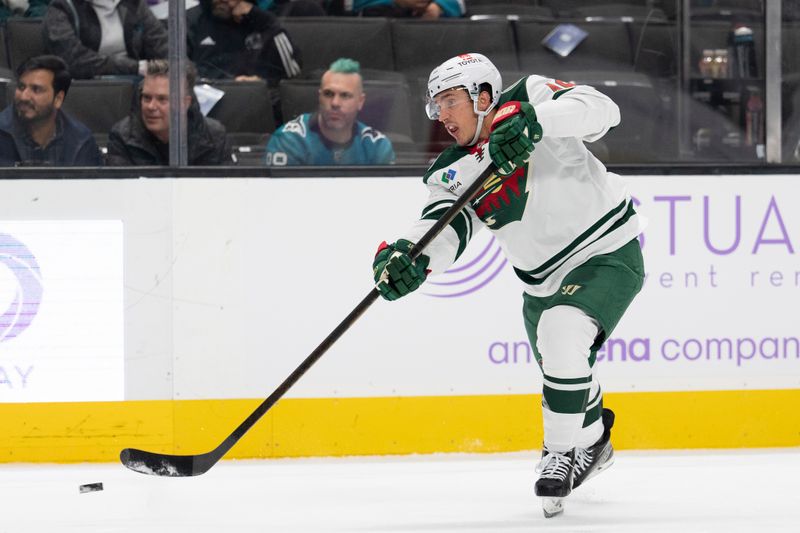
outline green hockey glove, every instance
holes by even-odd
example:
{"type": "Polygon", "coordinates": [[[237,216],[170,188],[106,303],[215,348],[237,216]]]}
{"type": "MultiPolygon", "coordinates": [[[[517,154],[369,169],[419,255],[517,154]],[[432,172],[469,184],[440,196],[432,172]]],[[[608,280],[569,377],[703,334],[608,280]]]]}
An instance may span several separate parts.
{"type": "Polygon", "coordinates": [[[536,114],[532,105],[526,102],[511,101],[498,108],[492,123],[489,141],[489,155],[501,174],[510,174],[516,167],[524,165],[533,151],[535,143],[540,141],[542,136],[542,128],[536,119],[536,114]]]}
{"type": "Polygon", "coordinates": [[[414,244],[404,239],[400,239],[389,246],[386,242],[380,244],[373,263],[373,274],[377,289],[384,299],[392,301],[406,295],[415,290],[425,281],[428,272],[427,267],[430,261],[429,257],[423,254],[413,262],[408,254],[414,244]]]}

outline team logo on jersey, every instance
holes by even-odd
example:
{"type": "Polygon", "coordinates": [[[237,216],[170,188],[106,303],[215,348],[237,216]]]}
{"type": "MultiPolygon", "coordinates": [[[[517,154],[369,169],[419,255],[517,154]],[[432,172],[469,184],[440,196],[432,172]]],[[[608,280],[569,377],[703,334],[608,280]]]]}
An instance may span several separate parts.
{"type": "Polygon", "coordinates": [[[385,138],[385,135],[381,133],[381,132],[370,127],[365,127],[361,134],[361,139],[369,139],[371,142],[376,143],[381,139],[385,138]]]}
{"type": "Polygon", "coordinates": [[[583,286],[574,284],[569,284],[571,285],[566,285],[562,287],[560,291],[562,295],[572,295],[583,286]]]}
{"type": "Polygon", "coordinates": [[[499,176],[494,173],[484,186],[484,191],[472,204],[477,216],[491,229],[496,230],[501,228],[508,223],[521,220],[526,206],[529,193],[526,189],[528,164],[516,168],[509,176],[499,176]]]}
{"type": "Polygon", "coordinates": [[[302,121],[302,115],[292,120],[289,121],[284,124],[283,129],[285,133],[293,133],[298,135],[304,138],[306,137],[306,129],[302,121]]]}

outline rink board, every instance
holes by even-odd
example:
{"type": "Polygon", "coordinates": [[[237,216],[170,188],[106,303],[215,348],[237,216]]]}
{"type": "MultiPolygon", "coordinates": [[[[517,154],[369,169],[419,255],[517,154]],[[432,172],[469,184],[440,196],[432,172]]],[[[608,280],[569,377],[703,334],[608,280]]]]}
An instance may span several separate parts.
{"type": "MultiPolygon", "coordinates": [[[[37,301],[35,318],[24,323],[18,311],[0,334],[0,461],[113,461],[121,447],[134,446],[186,453],[213,448],[312,351],[370,289],[370,265],[377,242],[398,236],[417,215],[427,192],[418,179],[299,179],[3,181],[0,185],[0,231],[27,246],[41,273],[42,301],[26,297],[36,285],[19,280],[25,306],[37,301]],[[106,240],[78,239],[76,246],[59,233],[73,227],[106,240]],[[67,293],[70,277],[86,285],[79,300],[67,293]],[[57,221],[46,240],[28,227],[57,221]]],[[[635,202],[651,222],[641,238],[648,276],[642,291],[597,359],[607,405],[620,414],[614,443],[622,449],[800,446],[800,327],[796,312],[800,294],[800,176],[642,176],[629,179],[635,202]]],[[[396,303],[377,302],[235,449],[231,457],[514,451],[537,448],[541,442],[540,375],[522,326],[520,284],[488,232],[482,231],[450,272],[432,276],[422,290],[396,303]]],[[[16,308],[14,276],[0,271],[0,311],[16,308]]]]}
{"type": "MultiPolygon", "coordinates": [[[[486,453],[538,449],[542,443],[540,395],[511,395],[507,396],[475,396],[324,399],[288,399],[279,402],[225,457],[230,458],[261,458],[463,452],[486,453]]],[[[121,448],[134,447],[170,453],[191,454],[212,450],[259,404],[260,400],[200,400],[192,401],[151,401],[72,403],[0,404],[0,462],[97,462],[116,461],[121,448]]],[[[800,446],[800,390],[752,390],[660,393],[608,393],[605,404],[618,413],[613,435],[617,449],[747,448],[800,446]]]]}

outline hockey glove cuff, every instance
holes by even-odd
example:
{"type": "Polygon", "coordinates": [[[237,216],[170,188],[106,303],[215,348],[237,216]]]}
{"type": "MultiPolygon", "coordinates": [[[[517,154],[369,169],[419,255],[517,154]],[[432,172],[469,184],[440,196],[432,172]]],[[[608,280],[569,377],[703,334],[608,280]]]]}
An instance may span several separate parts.
{"type": "Polygon", "coordinates": [[[540,141],[542,137],[542,128],[536,118],[536,114],[532,105],[526,102],[511,101],[498,108],[492,123],[489,141],[489,155],[501,174],[510,174],[517,167],[525,164],[533,151],[535,143],[540,141]]]}
{"type": "Polygon", "coordinates": [[[385,241],[379,247],[373,263],[373,274],[377,289],[384,299],[392,301],[406,295],[415,290],[425,281],[428,272],[427,268],[430,261],[429,257],[423,254],[413,262],[408,254],[414,244],[404,239],[400,239],[389,246],[385,241]]]}

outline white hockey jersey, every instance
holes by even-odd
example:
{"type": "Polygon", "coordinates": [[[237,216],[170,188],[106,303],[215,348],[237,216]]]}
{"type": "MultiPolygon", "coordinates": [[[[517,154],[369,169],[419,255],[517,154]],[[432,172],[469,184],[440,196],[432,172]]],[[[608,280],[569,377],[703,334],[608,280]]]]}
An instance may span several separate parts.
{"type": "MultiPolygon", "coordinates": [[[[434,273],[446,270],[460,256],[475,231],[484,225],[495,234],[505,255],[524,284],[525,292],[535,296],[546,296],[555,293],[567,273],[591,257],[616,250],[636,237],[644,229],[644,221],[635,211],[623,181],[618,175],[608,172],[583,143],[597,140],[620,121],[619,108],[609,98],[591,87],[528,75],[501,93],[499,106],[508,101],[527,101],[533,105],[544,133],[528,163],[508,176],[493,175],[484,187],[484,191],[463,210],[423,252],[431,258],[430,267],[434,273]]],[[[431,193],[419,221],[402,236],[415,243],[491,162],[486,140],[469,147],[451,146],[442,153],[426,172],[424,180],[431,193]]]]}

